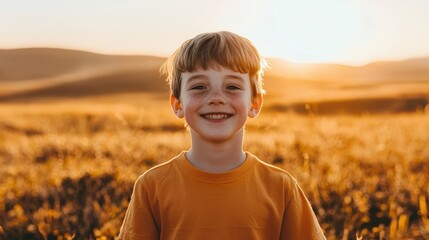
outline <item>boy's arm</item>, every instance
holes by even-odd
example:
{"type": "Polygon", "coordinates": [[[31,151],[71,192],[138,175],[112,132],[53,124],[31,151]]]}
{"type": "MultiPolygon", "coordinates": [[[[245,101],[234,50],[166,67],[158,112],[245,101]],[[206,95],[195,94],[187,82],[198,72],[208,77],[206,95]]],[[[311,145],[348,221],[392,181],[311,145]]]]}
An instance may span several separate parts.
{"type": "Polygon", "coordinates": [[[142,176],[134,183],[134,187],[130,202],[119,234],[119,239],[124,240],[133,239],[137,239],[152,240],[159,239],[159,234],[156,222],[148,199],[147,190],[142,176]]]}
{"type": "Polygon", "coordinates": [[[294,184],[291,184],[291,188],[292,193],[289,199],[286,203],[286,207],[283,218],[282,228],[281,235],[280,239],[296,240],[300,239],[311,240],[326,240],[326,239],[314,213],[310,204],[305,195],[303,191],[298,184],[299,183],[294,182],[294,184]]]}

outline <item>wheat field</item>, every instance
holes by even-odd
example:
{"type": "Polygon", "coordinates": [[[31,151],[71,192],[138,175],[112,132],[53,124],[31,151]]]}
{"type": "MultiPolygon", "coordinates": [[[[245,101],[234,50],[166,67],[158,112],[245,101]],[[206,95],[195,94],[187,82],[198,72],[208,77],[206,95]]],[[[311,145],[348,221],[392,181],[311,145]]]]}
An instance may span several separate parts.
{"type": "MultiPolygon", "coordinates": [[[[189,147],[190,141],[182,122],[174,118],[163,102],[144,106],[128,105],[109,106],[97,104],[78,105],[66,104],[0,105],[0,232],[0,239],[113,239],[117,236],[130,196],[134,180],[148,168],[168,160],[189,147]]],[[[287,170],[296,177],[309,199],[328,239],[355,239],[358,235],[365,239],[429,239],[429,215],[428,211],[429,189],[429,113],[423,111],[405,114],[348,116],[344,115],[321,116],[314,114],[299,115],[288,112],[263,111],[259,118],[248,121],[245,136],[245,150],[252,152],[265,161],[287,170]]]]}

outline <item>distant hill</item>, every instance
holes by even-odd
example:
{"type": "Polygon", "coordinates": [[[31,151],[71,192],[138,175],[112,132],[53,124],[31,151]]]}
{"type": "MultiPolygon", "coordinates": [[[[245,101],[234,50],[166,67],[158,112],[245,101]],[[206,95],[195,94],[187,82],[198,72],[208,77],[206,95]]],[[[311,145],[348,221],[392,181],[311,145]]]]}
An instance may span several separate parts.
{"type": "Polygon", "coordinates": [[[429,57],[424,58],[417,58],[400,61],[394,61],[374,62],[360,67],[335,64],[307,64],[293,63],[280,59],[270,59],[269,61],[272,67],[268,74],[272,76],[294,79],[310,80],[329,81],[363,82],[370,83],[375,81],[380,82],[401,82],[406,81],[410,82],[423,81],[429,82],[429,57]]]}
{"type": "MultiPolygon", "coordinates": [[[[26,48],[24,49],[0,50],[0,81],[27,80],[33,79],[34,80],[54,77],[90,69],[127,68],[135,68],[139,67],[158,72],[159,67],[166,58],[147,56],[137,56],[106,55],[82,51],[50,48],[26,48]]],[[[424,58],[415,58],[402,61],[380,62],[375,62],[359,67],[336,64],[312,64],[294,63],[276,58],[270,58],[268,61],[271,67],[267,72],[267,77],[279,77],[287,79],[292,79],[326,81],[402,81],[429,81],[429,57],[424,58]]]]}
{"type": "MultiPolygon", "coordinates": [[[[264,78],[267,92],[266,100],[267,108],[276,111],[293,111],[303,113],[309,110],[304,108],[309,106],[319,113],[333,113],[337,112],[348,113],[381,112],[404,112],[423,108],[429,103],[429,57],[393,62],[376,62],[359,67],[336,64],[303,64],[293,63],[280,59],[268,59],[271,68],[267,72],[264,78]]],[[[75,50],[47,48],[29,48],[25,49],[0,50],[0,103],[16,102],[57,101],[62,99],[87,98],[102,96],[106,97],[131,93],[139,93],[168,94],[168,87],[163,76],[159,75],[159,68],[166,58],[147,56],[134,56],[106,55],[75,50]]]]}
{"type": "Polygon", "coordinates": [[[72,50],[49,48],[28,48],[24,49],[0,50],[0,81],[35,80],[39,80],[93,69],[97,71],[101,72],[110,68],[114,69],[119,68],[134,68],[138,67],[146,69],[155,70],[164,60],[163,58],[148,56],[132,56],[110,55],[105,55],[76,50],[72,50]]]}
{"type": "Polygon", "coordinates": [[[94,97],[102,95],[146,92],[167,94],[169,90],[167,84],[163,82],[158,73],[153,71],[137,70],[130,70],[123,72],[118,72],[106,75],[102,75],[85,79],[78,81],[71,81],[45,87],[31,89],[26,91],[22,91],[9,94],[0,95],[0,102],[5,101],[27,101],[30,99],[54,99],[69,98],[94,97]]]}
{"type": "Polygon", "coordinates": [[[158,69],[166,59],[152,56],[134,56],[106,55],[74,50],[43,48],[29,48],[27,49],[0,50],[0,102],[28,102],[29,100],[46,99],[76,98],[115,94],[142,92],[168,92],[167,85],[160,75],[158,69]]]}

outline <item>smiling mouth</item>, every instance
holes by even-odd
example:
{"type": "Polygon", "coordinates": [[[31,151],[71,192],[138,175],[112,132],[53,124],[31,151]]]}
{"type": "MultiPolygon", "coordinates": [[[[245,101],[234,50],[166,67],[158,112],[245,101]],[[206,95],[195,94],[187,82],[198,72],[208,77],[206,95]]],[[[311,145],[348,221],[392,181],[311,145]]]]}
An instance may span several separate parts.
{"type": "Polygon", "coordinates": [[[209,113],[207,114],[202,114],[201,116],[206,119],[213,120],[221,120],[226,119],[234,115],[230,114],[224,113],[209,113]]]}

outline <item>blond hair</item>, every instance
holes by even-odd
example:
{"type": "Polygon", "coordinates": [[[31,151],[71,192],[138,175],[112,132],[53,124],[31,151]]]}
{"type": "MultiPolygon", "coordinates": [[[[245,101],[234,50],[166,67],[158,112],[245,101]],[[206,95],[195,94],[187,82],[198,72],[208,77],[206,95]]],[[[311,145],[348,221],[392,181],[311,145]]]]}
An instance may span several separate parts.
{"type": "Polygon", "coordinates": [[[167,81],[170,87],[171,94],[180,99],[181,83],[181,74],[184,72],[192,72],[201,67],[205,70],[211,67],[216,69],[219,65],[241,73],[248,73],[252,89],[252,96],[255,97],[259,94],[264,94],[263,84],[262,80],[263,74],[267,66],[266,62],[259,53],[253,44],[247,39],[236,34],[226,31],[209,33],[202,33],[193,38],[186,41],[167,59],[160,69],[161,73],[167,75],[167,81]]]}

